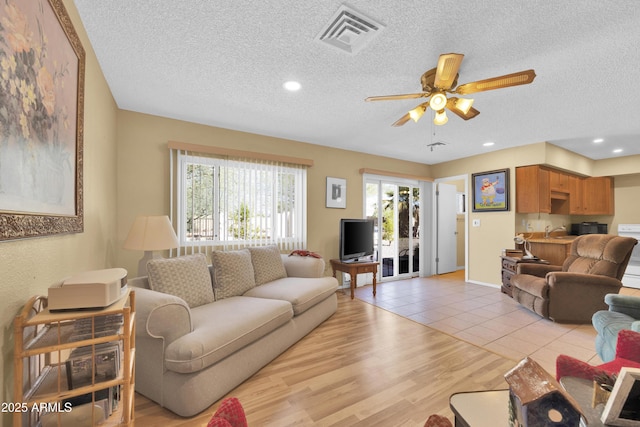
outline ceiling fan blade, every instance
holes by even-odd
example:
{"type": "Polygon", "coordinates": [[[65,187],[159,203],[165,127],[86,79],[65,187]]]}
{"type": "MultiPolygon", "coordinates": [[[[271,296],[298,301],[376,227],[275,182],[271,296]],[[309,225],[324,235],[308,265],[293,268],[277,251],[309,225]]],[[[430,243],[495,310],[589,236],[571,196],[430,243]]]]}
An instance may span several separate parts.
{"type": "Polygon", "coordinates": [[[471,119],[477,116],[481,112],[472,107],[469,110],[466,114],[460,109],[456,106],[456,102],[459,98],[453,97],[448,98],[446,108],[448,109],[461,118],[465,120],[471,119]]]}
{"type": "Polygon", "coordinates": [[[504,88],[514,86],[528,84],[532,82],[536,76],[535,71],[532,69],[524,71],[478,81],[465,84],[457,87],[454,93],[465,95],[485,91],[504,88]]]}
{"type": "Polygon", "coordinates": [[[393,95],[383,96],[374,96],[366,98],[365,101],[380,101],[391,100],[410,99],[414,99],[418,98],[427,97],[431,94],[427,92],[422,92],[424,93],[404,94],[393,95]]]}
{"type": "Polygon", "coordinates": [[[394,127],[398,127],[403,125],[408,122],[411,118],[409,113],[407,113],[391,125],[394,127]]]}
{"type": "Polygon", "coordinates": [[[463,54],[450,53],[440,55],[437,66],[436,71],[434,86],[439,89],[446,90],[450,89],[454,84],[456,82],[459,68],[464,57],[463,54]]]}

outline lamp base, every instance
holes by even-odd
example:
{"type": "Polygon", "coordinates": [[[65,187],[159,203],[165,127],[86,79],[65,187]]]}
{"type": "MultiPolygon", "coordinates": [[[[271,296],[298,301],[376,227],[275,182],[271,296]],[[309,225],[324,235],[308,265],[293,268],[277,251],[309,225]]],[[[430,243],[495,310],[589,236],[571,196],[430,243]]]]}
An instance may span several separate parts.
{"type": "Polygon", "coordinates": [[[148,276],[147,264],[151,259],[162,258],[157,252],[153,251],[145,251],[143,257],[139,260],[138,267],[138,272],[137,276],[139,277],[148,276]]]}

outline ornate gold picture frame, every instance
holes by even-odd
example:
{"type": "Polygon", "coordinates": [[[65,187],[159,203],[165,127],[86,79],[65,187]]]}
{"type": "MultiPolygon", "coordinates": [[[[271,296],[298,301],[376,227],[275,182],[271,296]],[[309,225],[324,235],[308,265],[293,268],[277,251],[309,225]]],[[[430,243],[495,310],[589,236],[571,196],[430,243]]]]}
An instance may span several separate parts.
{"type": "Polygon", "coordinates": [[[1,5],[0,50],[0,240],[7,240],[46,236],[67,233],[78,233],[84,231],[83,210],[83,137],[85,52],[62,0],[36,0],[28,1],[8,0],[1,5]]]}

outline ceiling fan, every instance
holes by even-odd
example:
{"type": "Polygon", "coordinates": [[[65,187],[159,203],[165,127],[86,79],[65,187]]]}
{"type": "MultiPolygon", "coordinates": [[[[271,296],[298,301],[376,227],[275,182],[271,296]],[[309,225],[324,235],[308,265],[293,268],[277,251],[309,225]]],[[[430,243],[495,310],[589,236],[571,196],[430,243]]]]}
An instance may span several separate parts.
{"type": "Polygon", "coordinates": [[[419,93],[368,97],[364,101],[378,101],[423,98],[431,98],[409,111],[391,126],[402,126],[411,119],[417,122],[429,106],[436,112],[433,124],[444,125],[448,120],[445,109],[449,110],[463,119],[468,120],[477,116],[480,112],[472,107],[473,99],[453,97],[447,97],[446,93],[462,95],[532,83],[536,75],[533,69],[464,84],[456,87],[458,78],[458,73],[464,54],[451,53],[440,55],[437,66],[421,75],[421,83],[423,92],[419,93]]]}

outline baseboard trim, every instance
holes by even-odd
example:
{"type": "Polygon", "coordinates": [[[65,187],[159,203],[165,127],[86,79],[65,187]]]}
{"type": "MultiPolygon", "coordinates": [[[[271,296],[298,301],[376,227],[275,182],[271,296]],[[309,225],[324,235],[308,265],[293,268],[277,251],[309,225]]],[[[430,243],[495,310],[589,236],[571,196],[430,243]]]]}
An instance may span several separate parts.
{"type": "Polygon", "coordinates": [[[469,280],[466,282],[478,285],[490,287],[499,289],[500,287],[501,289],[501,285],[490,283],[472,280],[469,280]]]}

